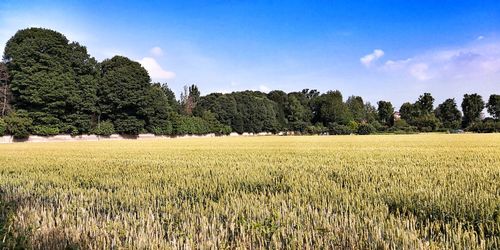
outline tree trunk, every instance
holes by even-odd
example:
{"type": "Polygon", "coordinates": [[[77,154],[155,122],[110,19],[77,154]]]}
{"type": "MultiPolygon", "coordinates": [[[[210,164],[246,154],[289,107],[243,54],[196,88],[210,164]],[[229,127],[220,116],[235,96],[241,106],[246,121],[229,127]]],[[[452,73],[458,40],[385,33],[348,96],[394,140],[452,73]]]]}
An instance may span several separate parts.
{"type": "Polygon", "coordinates": [[[2,112],[1,114],[3,118],[5,116],[5,112],[7,104],[7,94],[8,86],[9,85],[5,84],[3,90],[3,99],[4,97],[3,101],[2,112]]]}

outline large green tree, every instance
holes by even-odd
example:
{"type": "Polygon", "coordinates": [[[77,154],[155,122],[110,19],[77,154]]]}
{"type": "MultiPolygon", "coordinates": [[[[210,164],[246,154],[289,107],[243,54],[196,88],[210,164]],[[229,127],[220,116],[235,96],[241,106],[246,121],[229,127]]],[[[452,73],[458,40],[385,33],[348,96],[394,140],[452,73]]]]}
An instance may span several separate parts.
{"type": "Polygon", "coordinates": [[[367,121],[366,111],[362,97],[358,96],[351,96],[347,99],[346,104],[347,106],[352,115],[352,117],[356,122],[360,122],[367,121]]]}
{"type": "Polygon", "coordinates": [[[16,109],[25,110],[33,121],[33,125],[38,128],[33,131],[41,131],[46,130],[64,132],[86,132],[90,130],[92,114],[94,113],[95,102],[97,62],[89,56],[85,48],[77,43],[69,43],[65,36],[55,31],[39,28],[30,28],[18,31],[7,43],[4,52],[4,59],[7,63],[11,79],[10,85],[13,97],[15,101],[14,105],[16,109]]]}
{"type": "Polygon", "coordinates": [[[404,102],[406,103],[403,103],[399,110],[401,118],[405,120],[407,122],[411,124],[415,119],[415,113],[416,113],[415,109],[416,109],[414,105],[413,104],[409,102],[404,102]]]}
{"type": "Polygon", "coordinates": [[[4,117],[8,112],[10,109],[10,100],[11,102],[10,89],[9,83],[10,81],[7,67],[4,62],[0,62],[0,117],[4,117]]]}
{"type": "Polygon", "coordinates": [[[197,86],[193,84],[194,85],[188,86],[184,86],[184,91],[181,95],[181,102],[182,110],[183,114],[188,115],[192,115],[196,106],[200,99],[200,92],[197,86]]]}
{"type": "Polygon", "coordinates": [[[500,119],[500,95],[496,94],[495,94],[490,95],[487,105],[486,106],[486,107],[489,113],[496,119],[500,119]]]}
{"type": "Polygon", "coordinates": [[[474,123],[475,122],[479,121],[481,113],[481,112],[484,108],[485,103],[484,102],[481,96],[476,93],[472,94],[465,94],[461,105],[463,114],[463,122],[462,124],[464,128],[468,127],[474,123]]]}
{"type": "Polygon", "coordinates": [[[289,104],[288,95],[284,91],[278,90],[273,90],[275,91],[271,91],[267,94],[267,98],[277,104],[277,116],[278,124],[279,122],[281,128],[286,128],[289,126],[288,123],[288,118],[287,120],[289,108],[288,110],[289,104]]]}
{"type": "Polygon", "coordinates": [[[414,105],[418,113],[418,116],[431,114],[433,111],[433,107],[434,99],[430,93],[423,93],[425,94],[421,95],[414,105]]]}
{"type": "Polygon", "coordinates": [[[146,119],[146,127],[148,131],[153,133],[157,135],[168,135],[172,133],[172,126],[170,114],[174,111],[170,105],[169,98],[165,93],[160,83],[155,83],[150,86],[149,90],[146,94],[147,101],[147,106],[145,107],[146,119]]]}
{"type": "Polygon", "coordinates": [[[379,118],[379,122],[383,124],[390,125],[391,120],[394,112],[394,108],[391,102],[385,101],[380,101],[376,104],[378,104],[378,108],[377,109],[379,118]]]}
{"type": "Polygon", "coordinates": [[[288,104],[286,108],[286,113],[289,124],[289,128],[294,131],[304,132],[304,131],[309,123],[310,118],[311,118],[309,109],[302,104],[296,96],[292,95],[288,99],[288,104]]]}
{"type": "Polygon", "coordinates": [[[456,103],[455,100],[450,98],[446,100],[442,103],[438,105],[434,112],[435,112],[435,116],[438,118],[445,128],[450,128],[455,129],[459,128],[461,123],[462,115],[458,108],[456,103]]]}
{"type": "Polygon", "coordinates": [[[317,98],[317,105],[320,106],[316,109],[319,111],[319,120],[325,125],[332,123],[342,124],[346,124],[352,119],[348,108],[343,101],[342,95],[340,91],[336,90],[337,91],[328,91],[327,93],[323,94],[317,98]]]}
{"type": "Polygon", "coordinates": [[[165,84],[161,84],[161,89],[164,93],[168,101],[169,106],[171,107],[172,111],[179,112],[180,112],[180,108],[179,103],[176,99],[175,93],[170,89],[167,83],[163,83],[165,84]]]}
{"type": "Polygon", "coordinates": [[[378,117],[377,109],[369,102],[366,102],[364,105],[364,112],[366,116],[366,121],[370,123],[377,121],[378,117]]]}
{"type": "Polygon", "coordinates": [[[99,121],[110,120],[113,122],[116,132],[123,134],[137,134],[144,130],[149,113],[148,106],[150,102],[148,95],[151,91],[151,86],[149,74],[139,63],[122,56],[116,56],[101,63],[101,75],[98,92],[98,101],[99,121]]]}

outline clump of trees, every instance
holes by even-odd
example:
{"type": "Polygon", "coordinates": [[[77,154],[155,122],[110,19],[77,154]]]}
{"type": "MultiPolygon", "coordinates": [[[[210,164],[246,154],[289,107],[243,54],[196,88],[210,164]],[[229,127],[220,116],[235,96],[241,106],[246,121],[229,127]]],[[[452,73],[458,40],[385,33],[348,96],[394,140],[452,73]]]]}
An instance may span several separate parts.
{"type": "Polygon", "coordinates": [[[183,110],[191,109],[196,101],[195,93],[196,85],[191,87],[185,103],[178,104],[173,93],[166,84],[152,83],[147,71],[138,63],[119,55],[99,63],[87,53],[86,48],[77,43],[68,41],[64,35],[52,30],[37,28],[19,30],[7,43],[4,52],[4,63],[0,64],[0,82],[1,112],[6,132],[19,138],[26,137],[30,134],[43,135],[54,135],[63,133],[75,135],[90,133],[101,135],[108,135],[115,133],[134,135],[140,133],[149,132],[163,135],[213,133],[227,133],[227,129],[221,129],[221,124],[211,120],[197,119],[191,118],[191,112],[180,112],[179,106],[183,104],[183,110]],[[187,122],[192,126],[182,125],[187,122]]]}
{"type": "Polygon", "coordinates": [[[346,101],[339,90],[322,93],[316,90],[305,89],[301,91],[287,93],[276,89],[267,94],[259,91],[245,91],[226,94],[214,93],[202,97],[197,86],[193,84],[185,87],[179,101],[166,83],[153,83],[148,73],[140,64],[122,56],[118,56],[99,62],[89,55],[85,47],[75,42],[71,42],[62,34],[51,30],[39,28],[31,28],[18,31],[7,43],[0,69],[0,135],[9,134],[19,138],[26,137],[31,134],[42,135],[70,134],[75,135],[91,133],[106,136],[116,133],[134,135],[147,132],[162,135],[204,134],[209,133],[221,134],[251,132],[256,133],[290,131],[301,134],[368,134],[380,132],[410,133],[420,131],[439,131],[463,129],[478,132],[499,132],[500,96],[496,94],[490,96],[486,104],[478,94],[466,94],[461,105],[461,113],[454,99],[448,99],[434,108],[434,99],[430,93],[423,93],[415,103],[405,102],[396,113],[392,102],[381,100],[374,106],[359,96],[349,96],[346,101]],[[492,117],[483,119],[481,113],[485,107],[492,117]]]}

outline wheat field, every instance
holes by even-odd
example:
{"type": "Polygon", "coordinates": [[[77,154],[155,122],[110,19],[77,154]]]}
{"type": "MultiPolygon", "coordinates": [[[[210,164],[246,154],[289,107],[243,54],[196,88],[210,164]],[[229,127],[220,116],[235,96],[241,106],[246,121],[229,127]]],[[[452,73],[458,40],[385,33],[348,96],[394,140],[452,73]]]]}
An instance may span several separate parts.
{"type": "Polygon", "coordinates": [[[500,134],[422,134],[412,135],[257,137],[239,137],[47,143],[21,143],[0,146],[0,245],[4,248],[65,249],[270,249],[496,249],[500,248],[500,134]]]}

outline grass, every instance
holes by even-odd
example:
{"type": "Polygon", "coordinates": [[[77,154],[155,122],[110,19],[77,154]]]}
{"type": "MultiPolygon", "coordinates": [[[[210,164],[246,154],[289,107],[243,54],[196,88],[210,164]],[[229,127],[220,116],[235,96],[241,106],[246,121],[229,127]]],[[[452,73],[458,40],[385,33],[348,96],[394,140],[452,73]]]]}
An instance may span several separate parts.
{"type": "Polygon", "coordinates": [[[441,248],[500,249],[500,134],[425,134],[417,135],[262,137],[236,137],[163,140],[80,142],[0,145],[0,207],[2,211],[0,236],[4,247],[51,248],[100,248],[284,248],[295,249],[338,248],[371,249],[436,249],[441,248]]]}

